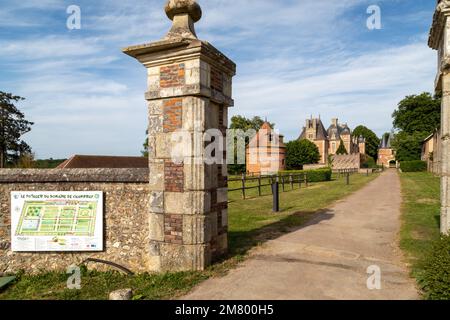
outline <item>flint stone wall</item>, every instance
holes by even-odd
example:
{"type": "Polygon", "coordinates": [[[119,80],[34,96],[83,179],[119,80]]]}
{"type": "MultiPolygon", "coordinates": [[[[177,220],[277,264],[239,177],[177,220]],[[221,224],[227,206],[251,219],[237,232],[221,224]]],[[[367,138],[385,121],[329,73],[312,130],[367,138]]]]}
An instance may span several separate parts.
{"type": "MultiPolygon", "coordinates": [[[[87,258],[95,258],[115,262],[136,272],[143,272],[152,269],[149,257],[149,169],[63,169],[41,170],[16,170],[2,169],[0,173],[0,273],[16,272],[20,270],[33,273],[45,270],[64,270],[72,264],[79,264],[87,258]],[[10,250],[11,233],[10,198],[11,191],[104,191],[104,252],[57,253],[17,253],[10,250]]],[[[109,268],[97,263],[89,266],[103,270],[109,268]]]]}

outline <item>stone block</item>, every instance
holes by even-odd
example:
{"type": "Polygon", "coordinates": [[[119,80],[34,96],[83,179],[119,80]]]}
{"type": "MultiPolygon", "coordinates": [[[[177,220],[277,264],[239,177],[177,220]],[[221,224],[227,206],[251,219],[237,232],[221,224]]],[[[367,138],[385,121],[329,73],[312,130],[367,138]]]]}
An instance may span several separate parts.
{"type": "Polygon", "coordinates": [[[197,191],[190,191],[184,193],[184,215],[204,215],[210,212],[211,208],[211,196],[209,192],[197,191]]]}
{"type": "Polygon", "coordinates": [[[228,225],[228,209],[222,209],[222,225],[223,227],[227,227],[228,225]]]}
{"type": "Polygon", "coordinates": [[[206,113],[208,109],[209,101],[210,100],[206,99],[195,97],[185,97],[183,103],[183,130],[193,132],[193,131],[200,132],[205,131],[205,117],[207,117],[206,113]]]}
{"type": "Polygon", "coordinates": [[[149,237],[151,241],[164,241],[164,215],[162,214],[150,213],[149,216],[149,237]]]}
{"type": "Polygon", "coordinates": [[[149,122],[148,133],[150,136],[154,136],[159,133],[162,133],[163,131],[163,116],[161,115],[150,115],[149,118],[149,122]]]}
{"type": "Polygon", "coordinates": [[[164,202],[165,212],[168,214],[183,214],[185,210],[184,205],[185,205],[185,201],[184,200],[185,195],[184,193],[176,192],[165,192],[164,197],[164,202]]]}
{"type": "Polygon", "coordinates": [[[208,245],[180,245],[168,243],[163,243],[161,246],[161,269],[165,271],[177,272],[186,271],[193,271],[191,270],[199,271],[203,270],[211,263],[211,257],[210,250],[208,245]]]}
{"type": "Polygon", "coordinates": [[[162,115],[163,113],[163,100],[151,100],[153,101],[148,101],[147,106],[148,104],[148,114],[151,115],[162,115]]]}
{"type": "Polygon", "coordinates": [[[150,212],[155,213],[164,213],[164,192],[158,191],[152,191],[150,194],[150,212]]]}
{"type": "Polygon", "coordinates": [[[200,244],[205,244],[210,241],[211,237],[208,226],[207,217],[198,215],[183,215],[183,244],[189,245],[200,244]]]}
{"type": "Polygon", "coordinates": [[[184,163],[185,186],[185,190],[196,191],[200,191],[209,190],[218,187],[217,174],[217,166],[215,165],[197,164],[195,160],[194,163],[184,163]]]}
{"type": "Polygon", "coordinates": [[[228,201],[228,188],[219,188],[221,189],[217,189],[217,203],[229,202],[228,201]]]}
{"type": "Polygon", "coordinates": [[[170,133],[159,133],[157,134],[156,135],[156,143],[155,147],[156,151],[156,157],[160,159],[171,159],[172,145],[172,134],[170,133]]]}
{"type": "Polygon", "coordinates": [[[211,237],[216,237],[218,234],[218,218],[217,213],[215,210],[208,215],[209,223],[210,227],[211,237]]]}
{"type": "Polygon", "coordinates": [[[149,186],[150,190],[157,191],[164,191],[164,163],[149,163],[149,186]]]}

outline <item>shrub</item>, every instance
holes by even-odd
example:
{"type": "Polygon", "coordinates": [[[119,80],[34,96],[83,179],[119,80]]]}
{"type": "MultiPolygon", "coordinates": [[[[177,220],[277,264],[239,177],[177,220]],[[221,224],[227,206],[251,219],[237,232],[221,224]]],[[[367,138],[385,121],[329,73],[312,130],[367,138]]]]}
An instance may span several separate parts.
{"type": "Polygon", "coordinates": [[[294,174],[301,174],[306,173],[308,180],[308,182],[316,182],[331,181],[332,171],[330,168],[322,168],[324,169],[308,170],[302,170],[284,171],[280,171],[279,175],[294,174]]]}
{"type": "Polygon", "coordinates": [[[403,172],[419,172],[426,171],[427,169],[427,163],[423,161],[417,160],[419,161],[402,161],[400,164],[400,168],[402,171],[403,172]]]}
{"type": "Polygon", "coordinates": [[[431,252],[423,259],[424,269],[418,277],[419,283],[425,295],[424,298],[431,300],[450,300],[450,237],[446,236],[436,241],[433,245],[431,252]]]}
{"type": "Polygon", "coordinates": [[[375,160],[371,157],[367,155],[363,155],[361,167],[364,168],[376,168],[378,167],[375,160]]]}
{"type": "Polygon", "coordinates": [[[320,155],[318,147],[310,141],[305,139],[303,140],[299,140],[291,141],[286,144],[286,165],[288,169],[302,169],[304,164],[313,164],[318,163],[320,159],[320,155]]]}

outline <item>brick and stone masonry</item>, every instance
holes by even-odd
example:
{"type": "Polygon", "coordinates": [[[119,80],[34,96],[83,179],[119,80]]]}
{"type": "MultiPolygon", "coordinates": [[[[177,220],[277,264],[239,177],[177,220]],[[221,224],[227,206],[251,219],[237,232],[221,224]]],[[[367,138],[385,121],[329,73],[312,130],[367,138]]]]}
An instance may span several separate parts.
{"type": "Polygon", "coordinates": [[[442,94],[441,119],[441,158],[437,161],[441,161],[441,230],[443,234],[450,234],[450,44],[448,40],[450,35],[450,1],[446,0],[438,0],[434,15],[428,43],[431,48],[437,50],[438,56],[437,74],[435,84],[435,91],[442,94]]]}
{"type": "Polygon", "coordinates": [[[227,252],[228,244],[227,232],[228,228],[227,165],[218,164],[207,165],[203,160],[204,154],[193,151],[196,148],[186,148],[182,156],[174,159],[173,155],[177,148],[174,133],[183,132],[190,142],[184,144],[192,146],[204,146],[203,133],[210,129],[218,129],[225,134],[228,123],[228,107],[233,106],[231,84],[236,68],[235,64],[210,44],[199,40],[195,34],[194,23],[201,18],[201,8],[194,0],[172,1],[166,5],[166,13],[173,22],[173,27],[162,41],[125,48],[125,53],[135,58],[147,68],[148,89],[145,96],[148,103],[149,121],[149,166],[150,170],[149,183],[150,198],[149,221],[149,241],[151,268],[156,271],[201,270],[227,252]]]}

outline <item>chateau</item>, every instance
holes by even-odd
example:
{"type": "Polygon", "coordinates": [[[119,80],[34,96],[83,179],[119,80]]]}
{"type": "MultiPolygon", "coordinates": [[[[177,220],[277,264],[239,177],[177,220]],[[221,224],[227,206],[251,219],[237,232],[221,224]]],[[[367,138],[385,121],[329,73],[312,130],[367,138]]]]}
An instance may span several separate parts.
{"type": "Polygon", "coordinates": [[[322,164],[326,164],[328,160],[328,155],[335,155],[342,141],[348,154],[365,154],[366,150],[366,143],[364,137],[354,137],[351,130],[346,123],[340,124],[337,118],[333,118],[328,129],[326,130],[320,118],[313,118],[306,120],[306,124],[298,140],[308,139],[318,147],[321,158],[319,162],[322,164]]]}

